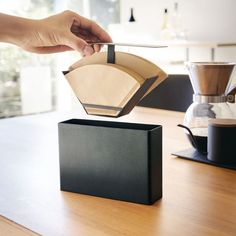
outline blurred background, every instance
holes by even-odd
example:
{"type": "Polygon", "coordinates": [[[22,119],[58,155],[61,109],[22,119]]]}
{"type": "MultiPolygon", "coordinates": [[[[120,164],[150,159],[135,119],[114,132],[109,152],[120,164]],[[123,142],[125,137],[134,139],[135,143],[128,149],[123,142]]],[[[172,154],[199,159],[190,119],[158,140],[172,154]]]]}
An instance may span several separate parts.
{"type": "MultiPolygon", "coordinates": [[[[187,74],[184,62],[189,61],[221,61],[236,62],[236,30],[235,26],[236,18],[235,12],[236,0],[197,0],[180,1],[168,0],[149,0],[145,1],[139,0],[9,0],[0,2],[0,12],[31,18],[42,18],[69,9],[96,21],[110,33],[114,42],[162,44],[169,48],[157,49],[150,49],[127,47],[117,47],[117,50],[129,52],[145,57],[164,69],[169,74],[187,74]]],[[[79,52],[67,52],[51,55],[43,55],[31,54],[11,45],[0,43],[0,118],[58,110],[80,109],[80,105],[73,94],[62,74],[71,64],[80,59],[79,52]]],[[[235,71],[231,80],[236,82],[235,71]]]]}

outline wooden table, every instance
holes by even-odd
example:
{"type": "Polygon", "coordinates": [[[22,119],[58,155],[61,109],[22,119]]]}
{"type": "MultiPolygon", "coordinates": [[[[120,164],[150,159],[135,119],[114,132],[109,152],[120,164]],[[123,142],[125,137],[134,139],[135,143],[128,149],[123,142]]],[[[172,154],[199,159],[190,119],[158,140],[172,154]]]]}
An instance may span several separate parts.
{"type": "MultiPolygon", "coordinates": [[[[119,118],[118,121],[162,124],[164,129],[163,138],[164,142],[163,165],[164,188],[163,198],[151,206],[143,205],[59,191],[59,167],[58,154],[57,123],[63,120],[76,117],[85,119],[85,115],[77,113],[64,114],[54,113],[0,120],[0,215],[5,216],[0,218],[0,235],[35,235],[36,233],[44,235],[84,235],[110,235],[143,235],[172,235],[202,235],[236,235],[236,171],[216,167],[177,158],[171,155],[172,151],[180,150],[190,147],[181,129],[175,126],[183,121],[183,113],[137,107],[129,116],[119,118]]],[[[93,119],[98,117],[88,117],[93,119]]]]}

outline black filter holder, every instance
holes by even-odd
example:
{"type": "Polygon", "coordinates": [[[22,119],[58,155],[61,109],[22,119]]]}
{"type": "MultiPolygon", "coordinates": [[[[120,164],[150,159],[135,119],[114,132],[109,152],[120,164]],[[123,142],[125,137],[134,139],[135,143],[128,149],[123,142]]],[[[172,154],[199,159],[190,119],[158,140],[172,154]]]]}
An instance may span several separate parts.
{"type": "Polygon", "coordinates": [[[162,197],[162,127],[158,125],[143,124],[114,122],[91,120],[73,119],[62,122],[58,124],[59,134],[60,177],[61,183],[61,190],[114,199],[145,204],[152,204],[162,197]]]}

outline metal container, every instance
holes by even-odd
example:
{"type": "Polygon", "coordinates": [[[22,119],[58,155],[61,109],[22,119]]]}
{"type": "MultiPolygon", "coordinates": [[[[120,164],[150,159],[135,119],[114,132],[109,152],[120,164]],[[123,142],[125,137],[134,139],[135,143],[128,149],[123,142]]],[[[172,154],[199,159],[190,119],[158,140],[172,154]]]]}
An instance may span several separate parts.
{"type": "Polygon", "coordinates": [[[162,197],[162,127],[158,125],[111,122],[105,121],[73,119],[59,123],[59,142],[60,168],[61,190],[126,201],[147,204],[151,204],[162,197]]]}

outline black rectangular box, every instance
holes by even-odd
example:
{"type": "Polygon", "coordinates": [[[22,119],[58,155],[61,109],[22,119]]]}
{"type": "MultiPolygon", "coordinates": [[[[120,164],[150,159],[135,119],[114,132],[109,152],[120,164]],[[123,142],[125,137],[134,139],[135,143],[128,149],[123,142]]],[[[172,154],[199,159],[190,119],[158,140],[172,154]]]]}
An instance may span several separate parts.
{"type": "Polygon", "coordinates": [[[60,177],[61,183],[61,190],[74,192],[102,197],[133,202],[147,204],[151,204],[162,197],[162,127],[158,125],[128,123],[75,119],[71,119],[58,124],[59,134],[60,177]]]}

